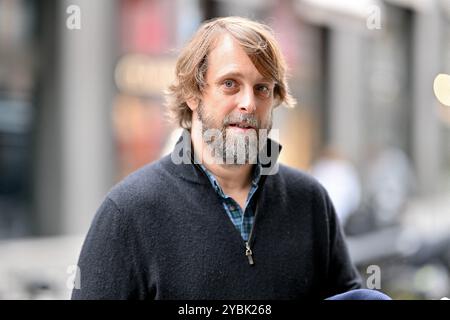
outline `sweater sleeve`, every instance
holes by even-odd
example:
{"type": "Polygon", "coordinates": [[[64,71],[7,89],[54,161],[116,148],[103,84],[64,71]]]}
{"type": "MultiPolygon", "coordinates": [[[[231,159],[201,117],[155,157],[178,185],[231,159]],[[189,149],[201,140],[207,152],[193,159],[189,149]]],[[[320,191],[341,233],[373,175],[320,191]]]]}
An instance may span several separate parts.
{"type": "Polygon", "coordinates": [[[121,212],[113,200],[107,197],[98,210],[94,218],[82,248],[78,263],[80,280],[79,278],[80,289],[74,288],[71,295],[73,300],[84,299],[135,299],[143,298],[144,294],[143,285],[139,278],[136,265],[136,241],[133,240],[135,233],[133,229],[133,224],[130,217],[121,212]]]}
{"type": "Polygon", "coordinates": [[[327,291],[323,294],[327,297],[340,293],[359,288],[361,287],[361,279],[359,274],[351,260],[345,240],[344,234],[338,219],[333,205],[328,195],[325,190],[326,206],[326,210],[328,214],[329,240],[329,259],[327,283],[327,291]]]}

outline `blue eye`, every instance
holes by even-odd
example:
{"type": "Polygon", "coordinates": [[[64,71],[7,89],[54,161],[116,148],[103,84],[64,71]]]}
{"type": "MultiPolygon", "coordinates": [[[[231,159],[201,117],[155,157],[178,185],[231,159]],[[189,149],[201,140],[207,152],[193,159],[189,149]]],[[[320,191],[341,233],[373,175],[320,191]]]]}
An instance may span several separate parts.
{"type": "Polygon", "coordinates": [[[258,92],[262,94],[264,96],[270,96],[270,94],[271,92],[269,87],[265,85],[261,85],[256,88],[258,92]]]}
{"type": "Polygon", "coordinates": [[[235,86],[235,82],[232,80],[225,80],[224,83],[223,83],[226,88],[233,88],[235,86]]]}
{"type": "Polygon", "coordinates": [[[266,92],[270,90],[269,89],[267,86],[262,86],[258,87],[258,90],[262,92],[266,92]]]}

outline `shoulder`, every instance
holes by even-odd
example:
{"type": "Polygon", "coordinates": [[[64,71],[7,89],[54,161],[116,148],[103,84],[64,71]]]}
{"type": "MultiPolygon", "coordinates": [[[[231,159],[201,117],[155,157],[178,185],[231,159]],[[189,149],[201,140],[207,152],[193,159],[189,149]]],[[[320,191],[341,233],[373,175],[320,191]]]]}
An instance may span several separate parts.
{"type": "Polygon", "coordinates": [[[270,191],[277,195],[281,200],[296,208],[303,208],[302,214],[306,214],[308,212],[318,220],[327,222],[331,219],[334,220],[334,207],[326,189],[311,175],[301,170],[280,164],[278,173],[274,176],[270,184],[270,191]]]}
{"type": "Polygon", "coordinates": [[[170,193],[173,177],[166,169],[167,156],[161,159],[146,165],[132,173],[116,184],[108,193],[106,197],[106,200],[112,201],[120,211],[125,210],[129,212],[134,209],[145,209],[145,207],[150,205],[154,206],[158,200],[165,194],[170,193]]]}
{"type": "Polygon", "coordinates": [[[287,192],[291,191],[296,192],[305,192],[323,196],[326,196],[326,191],[322,185],[312,176],[308,173],[304,171],[281,164],[279,166],[279,170],[277,174],[279,183],[283,184],[287,192]]]}

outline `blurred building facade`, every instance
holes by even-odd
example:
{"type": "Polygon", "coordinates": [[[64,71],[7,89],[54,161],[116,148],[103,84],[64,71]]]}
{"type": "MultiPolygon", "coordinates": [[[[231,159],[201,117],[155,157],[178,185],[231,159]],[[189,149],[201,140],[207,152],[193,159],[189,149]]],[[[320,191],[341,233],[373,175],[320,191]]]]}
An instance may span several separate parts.
{"type": "Polygon", "coordinates": [[[289,64],[291,90],[299,103],[295,109],[279,108],[274,114],[274,128],[280,129],[280,139],[284,147],[280,161],[304,170],[312,166],[325,146],[331,145],[354,164],[362,178],[363,193],[370,190],[370,164],[383,150],[399,149],[409,163],[413,176],[415,197],[427,198],[450,191],[450,122],[447,109],[439,105],[432,93],[432,79],[439,73],[450,73],[450,2],[437,0],[422,1],[392,0],[352,1],[284,0],[243,1],[207,0],[71,0],[56,1],[0,0],[0,239],[73,235],[85,234],[96,210],[110,187],[126,175],[143,165],[159,158],[174,127],[165,121],[163,90],[171,81],[177,53],[203,20],[219,16],[240,15],[268,23],[273,27],[289,64]],[[74,4],[80,9],[81,29],[69,29],[66,23],[73,13],[67,9],[74,4]]]}

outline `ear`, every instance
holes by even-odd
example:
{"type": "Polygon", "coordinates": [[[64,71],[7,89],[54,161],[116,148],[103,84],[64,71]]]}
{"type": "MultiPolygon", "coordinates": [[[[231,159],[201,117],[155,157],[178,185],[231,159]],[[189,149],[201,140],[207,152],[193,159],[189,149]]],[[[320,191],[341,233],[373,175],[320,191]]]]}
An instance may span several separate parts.
{"type": "Polygon", "coordinates": [[[195,97],[190,97],[190,98],[186,100],[186,103],[191,110],[191,111],[195,111],[197,108],[199,104],[199,99],[195,97]]]}

